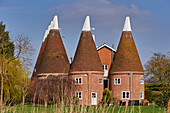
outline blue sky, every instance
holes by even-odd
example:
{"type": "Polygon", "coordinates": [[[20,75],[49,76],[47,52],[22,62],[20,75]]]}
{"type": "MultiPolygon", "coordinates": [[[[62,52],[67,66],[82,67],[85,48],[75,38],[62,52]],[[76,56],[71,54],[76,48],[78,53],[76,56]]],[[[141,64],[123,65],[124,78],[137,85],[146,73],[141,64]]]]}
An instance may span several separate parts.
{"type": "Polygon", "coordinates": [[[44,0],[0,0],[0,21],[3,21],[6,26],[8,31],[10,31],[10,35],[12,39],[18,34],[24,33],[25,35],[29,36],[31,40],[36,51],[33,56],[33,68],[36,61],[37,57],[43,38],[45,31],[53,18],[55,14],[59,16],[59,27],[61,28],[60,32],[62,36],[64,36],[63,40],[69,59],[74,56],[74,55],[78,42],[85,17],[85,16],[89,15],[91,20],[91,27],[93,27],[97,30],[92,31],[96,38],[96,45],[98,46],[104,43],[108,44],[110,47],[113,43],[116,50],[117,48],[122,31],[124,22],[126,16],[131,16],[132,31],[135,42],[143,65],[147,62],[154,52],[167,53],[170,49],[170,34],[169,36],[170,28],[170,0],[106,0],[44,0]]]}

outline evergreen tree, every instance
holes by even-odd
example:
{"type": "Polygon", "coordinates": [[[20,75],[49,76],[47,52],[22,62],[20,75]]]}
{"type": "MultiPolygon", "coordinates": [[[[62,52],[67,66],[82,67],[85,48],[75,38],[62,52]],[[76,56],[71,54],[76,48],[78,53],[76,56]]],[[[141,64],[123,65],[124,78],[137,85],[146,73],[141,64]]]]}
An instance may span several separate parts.
{"type": "Polygon", "coordinates": [[[14,46],[13,42],[10,42],[9,33],[8,31],[5,31],[6,26],[2,23],[4,22],[0,22],[0,53],[3,54],[4,53],[5,54],[7,58],[14,56],[14,46]]]}

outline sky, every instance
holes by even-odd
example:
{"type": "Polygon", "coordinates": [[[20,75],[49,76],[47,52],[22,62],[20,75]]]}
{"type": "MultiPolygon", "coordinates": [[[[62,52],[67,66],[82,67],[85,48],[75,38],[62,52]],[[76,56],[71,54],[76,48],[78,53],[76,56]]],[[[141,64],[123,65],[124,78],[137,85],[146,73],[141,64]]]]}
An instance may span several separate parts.
{"type": "Polygon", "coordinates": [[[59,27],[61,28],[60,33],[62,37],[68,56],[70,61],[70,57],[74,57],[74,55],[80,36],[84,21],[86,16],[90,16],[91,26],[96,29],[92,32],[95,36],[95,42],[97,47],[105,43],[110,46],[114,45],[114,49],[116,50],[120,39],[124,23],[125,17],[130,16],[131,20],[132,32],[143,66],[149,60],[153,53],[158,52],[165,54],[170,51],[170,12],[170,0],[0,0],[0,19],[6,26],[6,30],[10,31],[10,36],[12,40],[19,34],[23,34],[28,36],[31,40],[33,46],[35,50],[33,55],[32,66],[31,68],[32,70],[36,62],[37,58],[43,39],[46,30],[48,26],[53,19],[56,14],[59,19],[59,27]]]}

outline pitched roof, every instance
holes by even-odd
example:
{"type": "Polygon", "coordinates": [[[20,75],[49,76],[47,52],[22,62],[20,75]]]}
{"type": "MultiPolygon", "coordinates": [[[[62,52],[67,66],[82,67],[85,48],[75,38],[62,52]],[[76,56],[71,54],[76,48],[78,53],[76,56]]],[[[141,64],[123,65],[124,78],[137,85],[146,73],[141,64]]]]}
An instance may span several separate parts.
{"type": "Polygon", "coordinates": [[[104,44],[98,47],[97,46],[97,51],[103,48],[104,47],[108,48],[109,49],[114,52],[116,52],[116,50],[104,43],[104,44]]]}
{"type": "Polygon", "coordinates": [[[103,71],[101,62],[97,51],[96,48],[92,35],[90,31],[82,31],[79,42],[77,48],[73,61],[71,65],[70,71],[103,71]]]}
{"type": "Polygon", "coordinates": [[[102,67],[102,63],[101,62],[97,51],[96,48],[92,35],[90,29],[91,31],[90,24],[90,20],[88,15],[85,20],[85,21],[80,38],[75,55],[73,61],[71,65],[70,72],[77,71],[103,71],[102,67]]]}
{"type": "Polygon", "coordinates": [[[36,65],[35,65],[32,77],[32,79],[35,75],[45,73],[68,73],[70,65],[69,62],[64,46],[60,35],[59,30],[60,29],[58,25],[58,17],[56,16],[55,15],[53,21],[51,21],[51,23],[45,33],[44,37],[39,54],[37,60],[36,65]]]}
{"type": "Polygon", "coordinates": [[[50,32],[45,40],[44,45],[42,43],[42,48],[44,48],[45,49],[41,49],[44,51],[40,51],[39,56],[41,56],[41,59],[37,59],[37,62],[39,62],[39,65],[36,70],[37,74],[44,73],[68,73],[69,69],[69,64],[70,66],[69,62],[64,46],[60,35],[59,30],[50,30],[50,32]]]}
{"type": "MultiPolygon", "coordinates": [[[[125,30],[125,29],[123,30],[122,34],[118,47],[117,52],[115,54],[112,66],[110,70],[110,73],[114,72],[125,71],[137,71],[144,72],[140,59],[138,53],[133,37],[132,38],[131,28],[126,25],[124,28],[125,28],[129,28],[125,30]]],[[[125,23],[125,25],[127,21],[130,21],[126,19],[125,23]]]]}

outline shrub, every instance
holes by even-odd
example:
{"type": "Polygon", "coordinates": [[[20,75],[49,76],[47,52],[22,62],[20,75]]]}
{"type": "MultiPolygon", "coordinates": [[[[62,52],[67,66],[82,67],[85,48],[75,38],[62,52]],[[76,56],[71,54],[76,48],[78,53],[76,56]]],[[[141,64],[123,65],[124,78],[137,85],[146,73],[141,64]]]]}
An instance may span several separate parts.
{"type": "Polygon", "coordinates": [[[102,103],[105,104],[110,104],[113,99],[110,91],[108,88],[105,88],[103,92],[102,103]]]}

